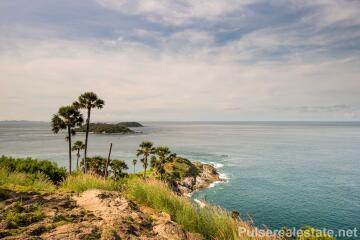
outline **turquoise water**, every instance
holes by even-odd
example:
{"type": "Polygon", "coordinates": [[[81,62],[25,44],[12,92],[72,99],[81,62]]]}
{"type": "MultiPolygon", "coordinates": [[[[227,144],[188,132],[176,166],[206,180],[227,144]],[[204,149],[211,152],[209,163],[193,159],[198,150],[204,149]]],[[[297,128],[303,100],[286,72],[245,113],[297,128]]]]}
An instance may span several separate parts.
{"type": "MultiPolygon", "coordinates": [[[[89,151],[91,155],[97,154],[106,156],[110,142],[113,142],[113,157],[127,160],[129,164],[134,157],[137,146],[142,140],[150,140],[159,145],[168,145],[173,151],[190,159],[216,163],[221,173],[228,178],[227,183],[221,184],[194,194],[194,198],[220,205],[230,210],[238,210],[243,217],[251,216],[257,226],[265,225],[270,228],[289,227],[300,227],[304,225],[312,225],[319,228],[338,229],[360,228],[360,123],[292,123],[286,122],[250,123],[145,123],[146,127],[142,129],[143,133],[135,135],[90,135],[89,151]]],[[[0,124],[0,154],[19,156],[30,156],[43,159],[51,159],[63,166],[67,165],[67,146],[64,140],[64,135],[53,135],[46,124],[36,124],[0,124]]],[[[78,140],[84,135],[77,135],[78,140]]]]}

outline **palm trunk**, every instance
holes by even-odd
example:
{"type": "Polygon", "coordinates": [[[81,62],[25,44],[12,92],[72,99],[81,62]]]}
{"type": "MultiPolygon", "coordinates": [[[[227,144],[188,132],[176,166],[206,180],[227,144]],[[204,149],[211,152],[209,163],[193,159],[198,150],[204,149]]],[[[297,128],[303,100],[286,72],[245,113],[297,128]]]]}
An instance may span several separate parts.
{"type": "Polygon", "coordinates": [[[78,149],[77,156],[77,169],[79,169],[79,163],[80,153],[80,149],[78,149]]]}
{"type": "Polygon", "coordinates": [[[104,174],[106,179],[108,176],[108,166],[110,162],[110,158],[112,149],[112,143],[110,143],[110,147],[108,156],[105,168],[105,173],[104,174]]]}
{"type": "Polygon", "coordinates": [[[88,108],[87,115],[88,113],[86,124],[87,125],[86,128],[85,146],[84,155],[84,170],[86,173],[87,169],[86,161],[87,159],[87,154],[88,138],[89,130],[90,118],[91,108],[88,108]]]}
{"type": "Polygon", "coordinates": [[[144,162],[144,176],[143,174],[144,181],[146,179],[146,175],[147,163],[147,157],[145,157],[144,162]]]}
{"type": "Polygon", "coordinates": [[[134,171],[133,171],[135,175],[135,164],[134,166],[134,171]]]}
{"type": "Polygon", "coordinates": [[[71,162],[72,164],[71,147],[71,127],[68,126],[68,134],[69,150],[69,169],[70,175],[72,170],[72,166],[71,162]]]}

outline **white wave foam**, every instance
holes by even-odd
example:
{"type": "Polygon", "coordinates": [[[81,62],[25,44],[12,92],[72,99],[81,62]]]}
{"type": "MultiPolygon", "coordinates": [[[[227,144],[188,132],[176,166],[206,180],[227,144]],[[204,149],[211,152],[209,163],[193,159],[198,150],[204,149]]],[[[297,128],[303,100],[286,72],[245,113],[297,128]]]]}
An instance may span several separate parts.
{"type": "Polygon", "coordinates": [[[222,163],[210,162],[210,164],[214,166],[216,169],[221,168],[224,166],[222,163]]]}
{"type": "Polygon", "coordinates": [[[202,208],[203,208],[207,205],[205,203],[198,199],[194,199],[194,203],[195,202],[202,208]]]}
{"type": "Polygon", "coordinates": [[[229,176],[228,176],[224,173],[219,173],[220,180],[221,179],[227,181],[230,179],[229,176]]]}

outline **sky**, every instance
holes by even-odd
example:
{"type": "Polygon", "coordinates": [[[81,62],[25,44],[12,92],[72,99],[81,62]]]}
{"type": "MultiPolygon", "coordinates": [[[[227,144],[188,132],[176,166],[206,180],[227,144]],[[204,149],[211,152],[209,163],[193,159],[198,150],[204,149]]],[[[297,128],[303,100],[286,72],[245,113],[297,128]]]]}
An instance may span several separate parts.
{"type": "Polygon", "coordinates": [[[104,110],[94,110],[93,119],[99,121],[274,121],[360,121],[360,0],[134,0],[1,0],[0,7],[0,120],[35,120],[48,121],[60,106],[70,104],[84,91],[95,91],[105,102],[104,110]]]}

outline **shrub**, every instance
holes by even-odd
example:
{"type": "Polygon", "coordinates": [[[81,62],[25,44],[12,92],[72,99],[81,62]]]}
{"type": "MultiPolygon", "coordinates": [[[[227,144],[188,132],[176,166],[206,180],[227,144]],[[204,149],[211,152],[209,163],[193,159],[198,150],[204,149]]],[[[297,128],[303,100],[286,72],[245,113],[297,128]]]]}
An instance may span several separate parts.
{"type": "Polygon", "coordinates": [[[99,189],[106,190],[110,191],[121,190],[122,184],[120,181],[116,181],[109,179],[105,179],[94,174],[88,174],[78,173],[76,174],[68,176],[60,185],[60,190],[67,192],[76,192],[76,193],[85,191],[89,189],[99,189]]]}
{"type": "Polygon", "coordinates": [[[40,172],[44,174],[52,181],[57,184],[65,178],[66,174],[66,169],[64,168],[58,167],[56,163],[46,160],[37,160],[30,158],[15,158],[4,156],[0,156],[0,168],[5,168],[11,171],[22,172],[30,174],[36,174],[40,172]]]}
{"type": "Polygon", "coordinates": [[[207,239],[236,239],[238,226],[236,221],[231,217],[229,213],[222,209],[217,207],[201,208],[197,205],[193,205],[188,199],[181,197],[170,191],[164,183],[158,181],[152,180],[146,182],[136,178],[133,178],[128,180],[127,193],[130,199],[153,208],[159,211],[163,211],[170,214],[172,220],[183,226],[185,230],[202,234],[207,239]]]}

